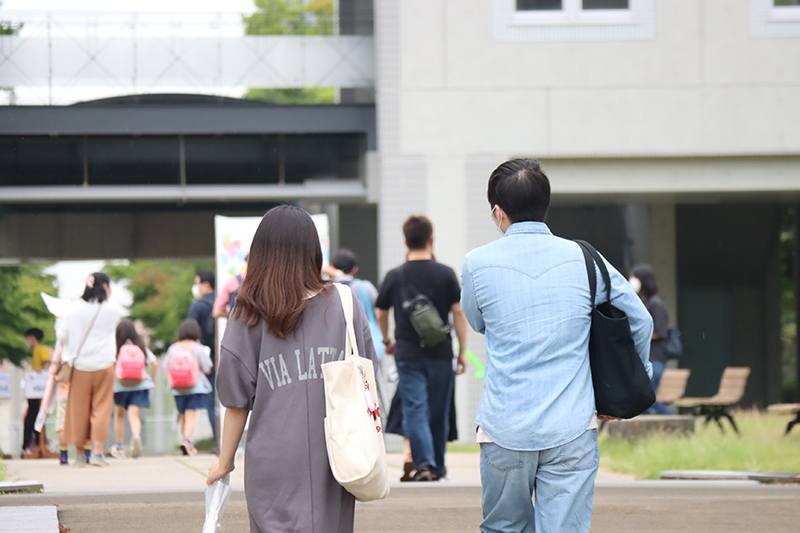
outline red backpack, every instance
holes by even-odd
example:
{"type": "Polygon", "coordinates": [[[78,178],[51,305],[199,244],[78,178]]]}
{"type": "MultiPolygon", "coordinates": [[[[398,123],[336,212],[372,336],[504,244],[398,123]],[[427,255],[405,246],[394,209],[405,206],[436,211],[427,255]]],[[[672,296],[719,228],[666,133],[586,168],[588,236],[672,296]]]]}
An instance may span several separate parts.
{"type": "Polygon", "coordinates": [[[173,345],[174,351],[169,360],[169,381],[170,387],[180,393],[189,393],[195,386],[199,378],[199,366],[193,352],[198,343],[191,341],[183,341],[173,345]]]}
{"type": "Polygon", "coordinates": [[[121,347],[118,355],[115,370],[115,376],[120,384],[125,387],[135,386],[140,384],[148,377],[145,370],[146,362],[146,357],[141,348],[129,342],[121,347]]]}

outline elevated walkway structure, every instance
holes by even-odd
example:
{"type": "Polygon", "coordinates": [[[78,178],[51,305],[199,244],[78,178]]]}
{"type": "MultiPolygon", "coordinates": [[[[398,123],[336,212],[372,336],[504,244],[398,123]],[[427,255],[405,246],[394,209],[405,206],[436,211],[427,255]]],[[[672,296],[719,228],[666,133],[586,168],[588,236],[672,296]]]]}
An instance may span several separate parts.
{"type": "Polygon", "coordinates": [[[375,86],[374,40],[372,35],[291,35],[243,36],[240,16],[182,15],[169,18],[140,15],[78,15],[66,13],[6,13],[2,15],[23,26],[18,36],[0,36],[0,86],[33,92],[42,104],[70,103],[70,95],[80,88],[104,87],[107,95],[170,92],[194,88],[199,92],[230,96],[240,94],[245,87],[270,88],[370,88],[375,86]]]}

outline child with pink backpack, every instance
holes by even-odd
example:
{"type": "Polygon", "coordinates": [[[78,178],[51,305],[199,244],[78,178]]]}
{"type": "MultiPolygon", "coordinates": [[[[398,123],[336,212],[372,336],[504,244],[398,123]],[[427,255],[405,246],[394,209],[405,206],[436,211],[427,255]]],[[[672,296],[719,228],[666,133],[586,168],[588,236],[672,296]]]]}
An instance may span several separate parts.
{"type": "Polygon", "coordinates": [[[156,377],[158,364],[154,355],[146,346],[143,340],[136,330],[132,321],[125,319],[120,321],[116,329],[116,338],[117,352],[115,368],[114,400],[115,408],[114,430],[115,436],[115,445],[110,448],[110,454],[117,459],[126,459],[124,448],[125,422],[126,413],[131,429],[131,457],[138,458],[142,453],[142,447],[140,410],[149,408],[151,395],[156,377]],[[145,372],[148,365],[151,369],[152,377],[145,372]]]}
{"type": "Polygon", "coordinates": [[[198,343],[202,333],[199,323],[193,319],[187,319],[182,322],[179,328],[179,340],[170,347],[162,363],[168,374],[169,379],[170,391],[175,397],[176,406],[180,416],[180,426],[182,438],[181,447],[184,455],[195,455],[197,451],[192,442],[192,437],[196,423],[196,411],[208,408],[207,399],[212,390],[211,384],[206,376],[212,369],[212,363],[209,348],[198,343]]]}

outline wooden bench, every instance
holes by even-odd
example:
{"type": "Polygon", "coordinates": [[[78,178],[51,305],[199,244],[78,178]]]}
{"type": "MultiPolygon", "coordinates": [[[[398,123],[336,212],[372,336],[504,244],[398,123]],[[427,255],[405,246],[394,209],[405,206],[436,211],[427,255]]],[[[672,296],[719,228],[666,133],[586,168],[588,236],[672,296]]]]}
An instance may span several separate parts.
{"type": "Polygon", "coordinates": [[[794,426],[800,422],[800,403],[793,403],[789,404],[776,404],[768,406],[768,411],[773,412],[791,414],[796,415],[796,417],[788,423],[784,435],[788,435],[794,426]]]}
{"type": "Polygon", "coordinates": [[[687,369],[666,368],[662,375],[657,394],[657,401],[664,404],[672,404],[683,398],[691,371],[687,369]]]}
{"type": "Polygon", "coordinates": [[[693,409],[696,416],[705,416],[704,427],[712,420],[716,422],[722,432],[725,432],[721,420],[723,418],[727,418],[737,435],[739,431],[729,410],[741,400],[744,394],[748,378],[751,371],[749,367],[727,367],[723,372],[718,393],[712,397],[704,398],[682,398],[675,403],[679,406],[693,409]]]}

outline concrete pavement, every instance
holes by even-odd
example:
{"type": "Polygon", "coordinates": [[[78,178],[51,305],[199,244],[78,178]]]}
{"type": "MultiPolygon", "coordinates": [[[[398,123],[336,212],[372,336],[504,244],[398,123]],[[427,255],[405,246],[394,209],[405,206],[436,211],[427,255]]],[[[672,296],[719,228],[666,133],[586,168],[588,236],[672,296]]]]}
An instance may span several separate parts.
{"type": "MultiPolygon", "coordinates": [[[[152,531],[175,533],[200,531],[204,515],[203,473],[214,459],[210,454],[190,458],[164,457],[112,462],[108,469],[59,467],[54,461],[9,462],[8,469],[14,476],[38,476],[46,488],[42,494],[0,496],[0,506],[57,505],[60,522],[74,533],[92,532],[137,533],[152,531]]],[[[703,533],[727,533],[731,531],[768,531],[776,533],[797,532],[800,528],[800,486],[765,486],[754,482],[670,481],[638,482],[622,476],[602,472],[598,478],[592,531],[601,533],[646,531],[656,533],[683,531],[703,533]]],[[[446,533],[478,531],[481,517],[478,459],[477,454],[453,454],[448,457],[451,479],[441,483],[395,484],[388,500],[356,505],[356,532],[363,533],[437,532],[446,533]]],[[[232,481],[235,490],[222,521],[223,532],[248,531],[248,517],[241,485],[241,469],[236,469],[232,481]]],[[[400,477],[401,455],[392,455],[389,459],[394,480],[400,477]]]]}

